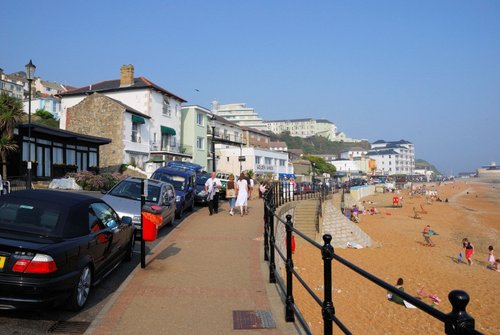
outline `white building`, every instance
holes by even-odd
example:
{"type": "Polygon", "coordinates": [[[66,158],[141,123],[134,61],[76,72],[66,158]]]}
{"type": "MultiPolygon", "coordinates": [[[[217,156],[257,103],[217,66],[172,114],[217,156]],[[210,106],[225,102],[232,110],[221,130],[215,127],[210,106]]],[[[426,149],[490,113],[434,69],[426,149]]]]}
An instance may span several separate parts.
{"type": "Polygon", "coordinates": [[[411,175],[415,169],[415,155],[413,143],[404,140],[389,142],[379,140],[371,144],[371,149],[367,155],[376,161],[376,167],[375,174],[382,175],[393,175],[398,174],[411,175]]]}
{"type": "Polygon", "coordinates": [[[263,175],[261,176],[271,175],[276,179],[280,173],[293,174],[293,166],[289,160],[288,153],[279,151],[256,147],[244,147],[240,148],[228,147],[226,148],[222,148],[217,150],[218,159],[217,164],[217,170],[223,172],[232,173],[236,175],[243,171],[253,170],[256,175],[263,175]],[[244,157],[245,161],[240,161],[239,157],[244,157]]]}
{"type": "Polygon", "coordinates": [[[25,82],[24,82],[18,78],[4,74],[2,69],[0,69],[0,93],[4,93],[8,95],[19,99],[23,99],[24,94],[25,82]]]}
{"type": "Polygon", "coordinates": [[[362,148],[356,147],[355,148],[351,148],[345,151],[341,152],[340,157],[342,159],[348,160],[351,159],[358,159],[366,156],[368,152],[369,151],[362,148]]]}
{"type": "Polygon", "coordinates": [[[267,130],[266,125],[262,121],[262,120],[254,109],[246,107],[246,104],[242,103],[226,104],[220,104],[216,101],[212,101],[212,113],[217,115],[240,126],[258,129],[259,130],[267,130]]]}
{"type": "MultiPolygon", "coordinates": [[[[31,111],[33,115],[37,110],[44,110],[51,113],[55,120],[59,120],[61,116],[61,101],[59,98],[45,94],[37,94],[37,96],[33,96],[31,100],[31,111]]],[[[29,99],[25,99],[23,102],[23,109],[25,113],[29,113],[29,99]]]]}
{"type": "Polygon", "coordinates": [[[128,109],[136,111],[136,119],[127,119],[126,125],[123,129],[124,163],[131,161],[144,163],[152,155],[166,160],[175,158],[190,157],[180,145],[181,115],[181,103],[186,102],[184,99],[166,90],[143,77],[134,78],[134,67],[130,65],[123,65],[120,69],[120,79],[109,80],[100,82],[66,92],[61,94],[61,109],[60,128],[66,129],[67,123],[67,112],[68,108],[75,106],[94,93],[99,93],[123,105],[128,109]],[[146,118],[138,116],[139,113],[147,117],[146,118]]]}

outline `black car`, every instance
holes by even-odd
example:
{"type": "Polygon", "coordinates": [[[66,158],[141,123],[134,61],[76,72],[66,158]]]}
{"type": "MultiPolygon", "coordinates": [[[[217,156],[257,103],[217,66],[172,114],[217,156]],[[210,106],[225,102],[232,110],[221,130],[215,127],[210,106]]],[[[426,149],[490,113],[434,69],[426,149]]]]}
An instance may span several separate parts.
{"type": "Polygon", "coordinates": [[[80,310],[87,301],[92,285],[96,284],[107,274],[116,267],[122,259],[131,260],[134,241],[134,228],[130,217],[120,218],[110,206],[100,199],[76,193],[51,190],[27,190],[15,192],[0,198],[0,309],[39,309],[65,303],[67,308],[73,310],[80,310]]]}
{"type": "Polygon", "coordinates": [[[208,198],[208,194],[209,193],[205,192],[205,185],[206,181],[211,177],[210,173],[205,173],[203,174],[198,174],[196,177],[196,183],[195,202],[196,204],[204,206],[208,203],[207,196],[208,198]]]}

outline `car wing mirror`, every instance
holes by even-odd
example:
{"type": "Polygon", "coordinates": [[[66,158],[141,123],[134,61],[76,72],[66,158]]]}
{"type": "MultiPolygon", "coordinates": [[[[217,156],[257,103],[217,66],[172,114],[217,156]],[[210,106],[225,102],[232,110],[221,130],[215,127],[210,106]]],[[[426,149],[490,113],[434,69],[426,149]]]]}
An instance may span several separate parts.
{"type": "Polygon", "coordinates": [[[132,218],[128,216],[123,216],[121,220],[122,224],[129,225],[133,224],[132,223],[132,218]]]}

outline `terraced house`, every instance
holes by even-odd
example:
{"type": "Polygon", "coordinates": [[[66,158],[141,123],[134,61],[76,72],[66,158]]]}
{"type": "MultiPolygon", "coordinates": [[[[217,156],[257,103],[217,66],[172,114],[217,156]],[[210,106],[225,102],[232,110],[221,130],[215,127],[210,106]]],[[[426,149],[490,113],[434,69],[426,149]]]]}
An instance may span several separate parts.
{"type": "Polygon", "coordinates": [[[99,136],[111,139],[112,143],[100,148],[101,158],[99,168],[109,170],[117,170],[121,164],[131,164],[143,169],[147,160],[167,160],[187,158],[192,158],[192,152],[181,145],[181,106],[186,100],[160,87],[144,77],[134,77],[134,67],[130,65],[123,65],[120,69],[120,78],[100,82],[79,88],[60,94],[61,100],[61,109],[60,128],[88,135],[99,136]]]}

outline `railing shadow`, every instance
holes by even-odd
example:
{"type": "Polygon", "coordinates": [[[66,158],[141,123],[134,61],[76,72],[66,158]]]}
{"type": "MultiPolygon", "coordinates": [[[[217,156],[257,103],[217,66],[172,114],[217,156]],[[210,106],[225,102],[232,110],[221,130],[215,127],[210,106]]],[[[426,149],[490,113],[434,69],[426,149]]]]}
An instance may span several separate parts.
{"type": "Polygon", "coordinates": [[[319,243],[293,227],[292,215],[286,214],[286,221],[276,214],[277,208],[288,202],[314,198],[319,200],[317,215],[321,215],[323,202],[332,191],[324,187],[313,188],[313,192],[309,193],[297,192],[294,184],[286,182],[276,182],[263,194],[264,204],[264,260],[269,263],[269,282],[277,284],[280,290],[285,297],[285,321],[292,322],[298,321],[307,334],[313,334],[294,300],[293,292],[294,278],[298,281],[321,308],[325,335],[332,335],[334,322],[344,334],[352,334],[348,328],[336,317],[335,308],[332,299],[332,261],[337,261],[363,277],[390,292],[398,295],[408,302],[432,317],[441,321],[444,326],[444,333],[450,335],[464,335],[483,334],[475,330],[475,321],[466,311],[466,307],[470,300],[469,296],[465,291],[453,290],[447,295],[453,310],[447,314],[402,291],[359,267],[336,254],[331,242],[332,237],[329,233],[322,236],[324,244],[319,243]],[[292,254],[292,242],[293,234],[300,236],[308,243],[320,250],[323,261],[324,296],[322,300],[294,269],[292,254]],[[286,250],[281,250],[276,243],[276,230],[280,224],[283,224],[286,231],[286,250]],[[282,278],[280,273],[276,269],[276,255],[285,263],[286,277],[282,278]]]}

